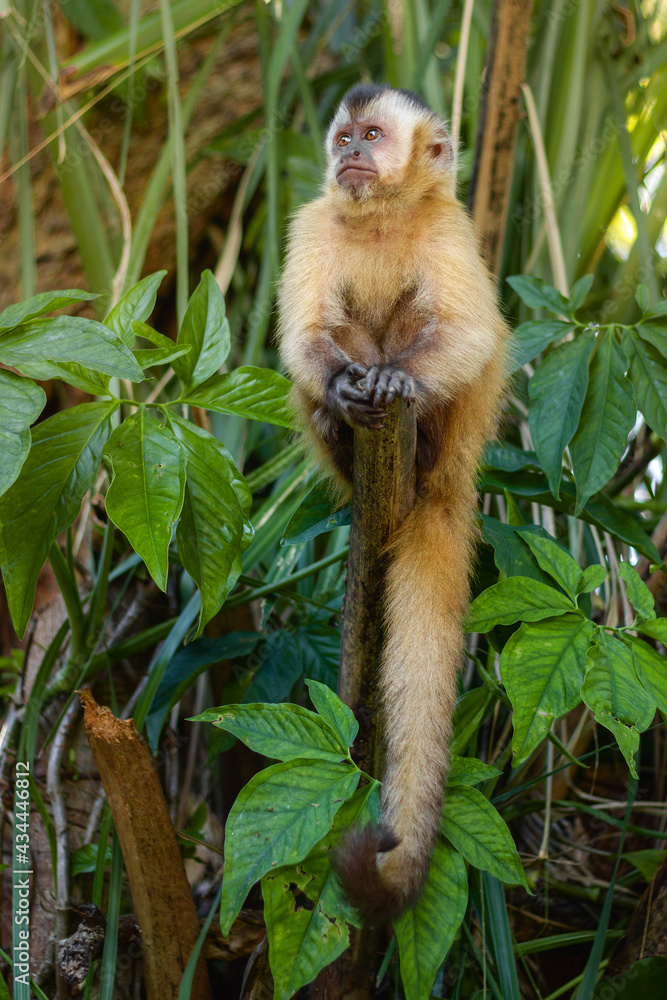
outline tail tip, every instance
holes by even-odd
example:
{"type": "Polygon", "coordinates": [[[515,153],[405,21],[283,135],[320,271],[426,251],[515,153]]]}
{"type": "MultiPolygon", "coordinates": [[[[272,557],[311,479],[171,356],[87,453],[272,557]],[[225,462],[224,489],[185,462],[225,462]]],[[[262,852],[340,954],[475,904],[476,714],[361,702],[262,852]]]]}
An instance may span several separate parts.
{"type": "Polygon", "coordinates": [[[366,920],[373,924],[383,923],[399,914],[407,907],[416,901],[407,887],[410,881],[409,876],[400,879],[400,883],[392,884],[385,878],[377,863],[377,855],[391,851],[401,843],[389,826],[382,824],[375,826],[356,827],[348,830],[335,850],[333,858],[333,866],[350,904],[363,915],[366,920]]]}

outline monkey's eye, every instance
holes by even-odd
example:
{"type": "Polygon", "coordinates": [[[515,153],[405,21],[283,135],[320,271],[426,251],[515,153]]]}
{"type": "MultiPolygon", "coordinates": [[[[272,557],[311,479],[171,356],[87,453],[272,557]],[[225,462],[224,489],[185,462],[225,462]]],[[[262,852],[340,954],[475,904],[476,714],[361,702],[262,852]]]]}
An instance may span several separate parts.
{"type": "Polygon", "coordinates": [[[348,134],[343,134],[339,136],[336,145],[341,148],[347,145],[351,142],[351,136],[348,134]]]}
{"type": "Polygon", "coordinates": [[[368,129],[364,136],[364,139],[371,141],[378,139],[382,135],[380,129],[374,127],[369,129],[368,129]]]}

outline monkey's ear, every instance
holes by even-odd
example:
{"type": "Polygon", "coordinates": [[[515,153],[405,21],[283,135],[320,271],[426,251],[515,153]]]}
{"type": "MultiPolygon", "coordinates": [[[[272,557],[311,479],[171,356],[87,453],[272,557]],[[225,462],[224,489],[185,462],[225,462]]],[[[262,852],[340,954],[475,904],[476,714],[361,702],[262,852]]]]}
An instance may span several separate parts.
{"type": "Polygon", "coordinates": [[[453,166],[453,149],[450,137],[446,132],[443,131],[437,134],[436,140],[429,148],[429,153],[436,167],[444,172],[448,171],[453,166]]]}

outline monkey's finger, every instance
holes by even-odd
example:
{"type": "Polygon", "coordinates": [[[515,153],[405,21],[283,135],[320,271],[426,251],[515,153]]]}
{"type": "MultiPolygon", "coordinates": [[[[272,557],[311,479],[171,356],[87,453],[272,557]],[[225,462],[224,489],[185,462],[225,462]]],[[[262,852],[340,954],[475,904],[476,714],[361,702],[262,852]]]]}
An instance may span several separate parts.
{"type": "Polygon", "coordinates": [[[378,378],[373,399],[373,404],[377,406],[384,402],[390,402],[385,398],[388,389],[389,383],[392,377],[392,373],[391,369],[385,369],[380,374],[378,378]]]}
{"type": "Polygon", "coordinates": [[[363,387],[360,389],[358,384],[349,384],[343,383],[339,388],[340,395],[343,399],[362,404],[368,402],[369,398],[368,394],[363,387]]]}
{"type": "Polygon", "coordinates": [[[394,372],[389,382],[385,396],[385,405],[390,405],[394,400],[398,394],[402,392],[405,376],[400,372],[394,372]]]}
{"type": "Polygon", "coordinates": [[[401,394],[403,399],[407,400],[415,397],[415,386],[414,379],[408,376],[404,376],[404,379],[401,394]]]}
{"type": "Polygon", "coordinates": [[[364,382],[369,396],[372,394],[381,370],[378,366],[372,366],[367,373],[364,382]]]}
{"type": "Polygon", "coordinates": [[[352,376],[356,378],[361,378],[365,376],[367,372],[366,368],[358,363],[354,362],[347,366],[347,373],[352,376]]]}

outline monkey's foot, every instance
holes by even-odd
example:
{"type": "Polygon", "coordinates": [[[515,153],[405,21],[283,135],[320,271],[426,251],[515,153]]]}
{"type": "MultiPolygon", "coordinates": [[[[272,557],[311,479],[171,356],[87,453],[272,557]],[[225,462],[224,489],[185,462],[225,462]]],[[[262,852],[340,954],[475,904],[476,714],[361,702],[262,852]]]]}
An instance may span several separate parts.
{"type": "Polygon", "coordinates": [[[369,399],[374,407],[388,406],[398,397],[406,400],[414,398],[416,390],[416,383],[414,378],[392,364],[372,366],[359,385],[365,389],[369,399]]]}

